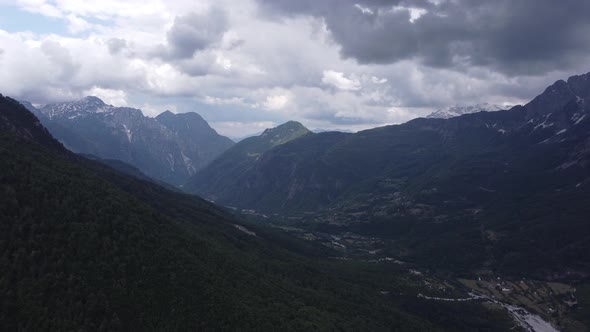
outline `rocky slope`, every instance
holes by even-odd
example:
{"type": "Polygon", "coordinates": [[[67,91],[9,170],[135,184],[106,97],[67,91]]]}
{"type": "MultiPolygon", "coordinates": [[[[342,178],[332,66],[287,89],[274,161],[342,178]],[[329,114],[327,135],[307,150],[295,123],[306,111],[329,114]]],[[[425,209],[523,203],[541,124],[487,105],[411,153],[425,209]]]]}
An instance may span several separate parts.
{"type": "Polygon", "coordinates": [[[156,118],[145,117],[139,109],[109,106],[97,97],[87,97],[78,101],[46,105],[38,109],[34,108],[30,103],[24,103],[27,108],[37,114],[43,123],[57,139],[74,152],[96,155],[101,158],[121,160],[134,166],[150,177],[176,185],[180,185],[233,144],[232,140],[217,134],[197,113],[174,114],[166,111],[156,118]]]}

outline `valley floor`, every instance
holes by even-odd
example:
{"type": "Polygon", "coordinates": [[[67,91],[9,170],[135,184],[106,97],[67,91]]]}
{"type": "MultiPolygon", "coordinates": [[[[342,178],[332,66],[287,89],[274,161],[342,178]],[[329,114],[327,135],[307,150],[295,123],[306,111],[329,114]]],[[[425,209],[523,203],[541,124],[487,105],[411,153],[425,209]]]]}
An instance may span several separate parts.
{"type": "MultiPolygon", "coordinates": [[[[374,237],[365,236],[348,231],[331,233],[324,230],[320,231],[311,229],[304,224],[298,223],[301,219],[290,219],[288,223],[283,220],[279,222],[268,216],[250,209],[237,211],[254,223],[266,225],[284,232],[303,240],[320,244],[338,253],[332,259],[344,261],[371,263],[378,265],[395,265],[405,271],[419,287],[422,292],[417,295],[421,299],[438,302],[469,302],[484,303],[491,308],[505,311],[512,317],[516,325],[527,331],[540,332],[569,331],[587,331],[587,323],[579,320],[578,300],[575,287],[570,283],[566,283],[536,280],[504,278],[489,271],[476,271],[469,276],[441,273],[415,263],[405,262],[404,258],[388,256],[386,248],[391,245],[390,240],[374,237]]],[[[381,294],[391,295],[386,289],[381,294]]]]}

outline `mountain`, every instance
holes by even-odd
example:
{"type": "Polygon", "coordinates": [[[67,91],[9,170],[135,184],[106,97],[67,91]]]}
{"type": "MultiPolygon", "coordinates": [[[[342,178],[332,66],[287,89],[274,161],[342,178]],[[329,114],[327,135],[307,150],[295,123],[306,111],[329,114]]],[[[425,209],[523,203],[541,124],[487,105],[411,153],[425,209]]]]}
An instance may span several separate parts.
{"type": "Polygon", "coordinates": [[[316,128],[311,131],[315,133],[332,132],[336,132],[349,133],[353,133],[353,131],[346,129],[330,129],[316,128]]]}
{"type": "Polygon", "coordinates": [[[78,101],[46,105],[38,109],[29,103],[23,105],[33,112],[58,140],[73,152],[96,155],[101,158],[120,160],[136,167],[149,177],[175,185],[179,185],[233,144],[231,140],[216,133],[201,116],[195,113],[175,114],[167,111],[154,118],[145,117],[139,109],[109,106],[97,97],[87,97],[78,101]]]}
{"type": "Polygon", "coordinates": [[[52,150],[63,152],[65,150],[61,144],[53,139],[45,127],[41,123],[38,118],[31,113],[26,111],[18,101],[0,95],[0,125],[0,131],[3,132],[11,133],[25,140],[35,142],[52,150]]]}
{"type": "Polygon", "coordinates": [[[510,108],[511,107],[504,107],[493,104],[483,103],[470,106],[451,106],[435,111],[427,116],[427,118],[433,118],[448,119],[454,117],[460,116],[466,114],[470,114],[480,112],[492,112],[510,108]]]}
{"type": "Polygon", "coordinates": [[[590,227],[586,216],[590,214],[590,73],[556,82],[528,104],[497,112],[482,112],[446,119],[415,119],[404,124],[382,127],[351,134],[323,133],[305,136],[272,148],[249,160],[248,167],[238,173],[221,171],[212,176],[196,174],[191,189],[222,204],[269,214],[273,213],[287,221],[300,220],[299,226],[343,233],[352,231],[386,241],[385,249],[390,255],[434,267],[457,271],[485,269],[518,275],[527,274],[547,278],[590,275],[590,258],[587,254],[590,241],[590,227]],[[238,178],[233,182],[221,181],[226,177],[238,178]]]}
{"type": "MultiPolygon", "coordinates": [[[[228,149],[234,143],[226,137],[217,134],[199,114],[193,112],[176,114],[166,111],[157,116],[156,120],[175,134],[180,142],[180,146],[185,146],[187,150],[185,154],[199,157],[195,160],[203,160],[198,164],[192,165],[191,175],[218,156],[222,152],[228,149]]],[[[187,159],[187,162],[193,162],[187,159]]]]}
{"type": "MultiPolygon", "coordinates": [[[[289,142],[305,136],[313,136],[314,134],[300,123],[294,121],[290,121],[274,128],[266,129],[261,135],[247,138],[239,142],[222,154],[210,164],[188,181],[183,188],[184,190],[208,196],[211,200],[216,200],[232,194],[223,190],[225,189],[217,190],[219,188],[226,188],[232,190],[236,190],[247,191],[248,183],[241,183],[242,179],[241,175],[250,172],[252,167],[256,165],[265,152],[289,142]],[[212,190],[216,190],[214,195],[212,190]]],[[[254,200],[254,197],[248,198],[254,200]]]]}
{"type": "Polygon", "coordinates": [[[424,287],[396,265],[354,264],[324,257],[335,254],[286,237],[270,229],[245,225],[223,210],[196,197],[168,190],[157,185],[119,172],[107,166],[71,153],[52,137],[35,116],[14,100],[0,96],[0,272],[0,327],[6,331],[30,330],[153,331],[184,330],[387,330],[394,329],[418,331],[447,330],[508,330],[513,324],[503,311],[489,309],[479,303],[442,303],[428,301],[416,296],[424,287]]]}

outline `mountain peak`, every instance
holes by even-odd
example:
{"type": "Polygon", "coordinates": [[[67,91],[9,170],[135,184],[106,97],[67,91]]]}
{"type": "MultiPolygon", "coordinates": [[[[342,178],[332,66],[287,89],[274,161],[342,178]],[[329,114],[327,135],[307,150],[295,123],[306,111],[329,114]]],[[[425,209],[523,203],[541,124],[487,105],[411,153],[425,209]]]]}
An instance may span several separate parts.
{"type": "Polygon", "coordinates": [[[79,101],[77,102],[81,103],[82,102],[90,104],[97,105],[101,106],[106,105],[103,100],[95,96],[86,96],[86,97],[79,101]]]}
{"type": "Polygon", "coordinates": [[[298,128],[302,128],[307,129],[304,125],[297,121],[291,120],[288,121],[281,125],[277,126],[277,128],[280,127],[298,128]]]}
{"type": "Polygon", "coordinates": [[[288,135],[291,133],[300,131],[305,132],[311,132],[304,126],[300,122],[294,121],[289,121],[282,124],[272,128],[265,129],[261,136],[262,137],[273,134],[288,135]]]}
{"type": "Polygon", "coordinates": [[[525,106],[527,119],[530,119],[541,116],[545,116],[551,113],[557,112],[563,109],[565,105],[573,101],[576,102],[581,102],[590,99],[590,73],[579,75],[569,77],[567,81],[559,80],[544,90],[544,92],[536,97],[525,106]]]}
{"type": "Polygon", "coordinates": [[[116,108],[106,104],[99,98],[94,96],[88,96],[84,98],[76,101],[51,104],[46,105],[39,109],[44,115],[51,119],[56,118],[63,118],[72,119],[82,115],[97,113],[104,113],[111,112],[116,108]]]}
{"type": "Polygon", "coordinates": [[[443,108],[436,111],[427,116],[427,118],[436,118],[447,119],[459,116],[466,114],[481,112],[491,112],[509,108],[510,107],[503,107],[495,104],[483,103],[467,106],[460,106],[456,105],[443,108]]]}
{"type": "Polygon", "coordinates": [[[189,120],[206,122],[203,117],[199,114],[195,112],[175,113],[172,112],[168,110],[166,110],[155,117],[160,120],[165,119],[170,119],[189,120]]]}
{"type": "Polygon", "coordinates": [[[284,123],[273,128],[269,128],[264,131],[267,132],[278,132],[288,130],[302,130],[309,131],[304,125],[299,122],[291,120],[284,123]]]}
{"type": "Polygon", "coordinates": [[[567,83],[569,87],[575,95],[582,99],[586,99],[590,98],[590,72],[585,74],[572,76],[568,78],[567,83]]]}
{"type": "Polygon", "coordinates": [[[155,119],[162,124],[177,133],[183,131],[190,135],[203,134],[213,134],[217,135],[217,132],[213,130],[205,119],[196,112],[176,113],[176,114],[167,110],[156,117],[155,119]]]}
{"type": "Polygon", "coordinates": [[[266,129],[259,138],[267,140],[270,146],[280,145],[299,137],[312,133],[311,131],[304,126],[300,122],[294,121],[289,121],[285,123],[273,128],[266,129]]]}
{"type": "Polygon", "coordinates": [[[175,115],[175,113],[174,113],[169,110],[165,110],[165,111],[156,116],[156,118],[157,118],[174,117],[175,115]]]}

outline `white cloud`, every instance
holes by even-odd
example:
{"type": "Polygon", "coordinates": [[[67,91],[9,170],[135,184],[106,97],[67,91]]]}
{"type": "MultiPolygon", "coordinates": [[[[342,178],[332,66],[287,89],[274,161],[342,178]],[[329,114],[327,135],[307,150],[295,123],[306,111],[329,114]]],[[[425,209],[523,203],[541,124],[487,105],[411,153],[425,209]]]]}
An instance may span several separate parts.
{"type": "Polygon", "coordinates": [[[407,11],[409,14],[409,20],[412,24],[413,23],[418,19],[428,12],[426,9],[422,8],[412,7],[399,6],[395,6],[392,8],[392,12],[407,11]]]}
{"type": "Polygon", "coordinates": [[[265,129],[274,127],[280,123],[270,121],[250,122],[226,121],[222,121],[220,122],[210,122],[211,127],[212,127],[219,133],[223,135],[236,138],[240,138],[244,136],[259,133],[265,130],[265,129]]]}
{"type": "Polygon", "coordinates": [[[215,61],[215,63],[225,70],[230,70],[232,67],[232,61],[224,56],[224,55],[220,53],[216,56],[215,61]]]}
{"type": "Polygon", "coordinates": [[[70,14],[66,16],[66,17],[69,23],[68,25],[68,29],[71,33],[75,34],[83,32],[92,28],[92,25],[85,20],[73,14],[70,14]]]}
{"type": "MultiPolygon", "coordinates": [[[[147,115],[154,116],[167,109],[185,111],[189,105],[176,105],[180,99],[193,104],[195,110],[220,127],[224,134],[256,132],[260,126],[272,126],[291,119],[300,121],[311,128],[337,128],[357,130],[379,125],[402,122],[417,116],[428,114],[433,109],[452,104],[469,104],[482,102],[518,104],[532,97],[553,81],[576,73],[557,71],[538,76],[509,77],[484,68],[464,68],[460,71],[450,69],[426,67],[417,60],[410,59],[390,64],[362,64],[341,55],[342,49],[321,17],[287,16],[276,19],[264,17],[255,1],[210,0],[194,1],[133,0],[125,1],[108,0],[97,2],[70,0],[20,0],[16,4],[24,9],[63,23],[70,31],[66,35],[0,31],[0,73],[0,93],[40,103],[77,99],[89,94],[97,95],[109,103],[142,108],[147,115]],[[171,42],[170,33],[178,22],[176,39],[196,42],[186,49],[176,47],[177,57],[170,56],[171,42]],[[196,12],[190,17],[205,18],[214,7],[219,18],[196,23],[177,19],[196,12]]],[[[351,5],[347,9],[368,22],[385,13],[361,5],[351,5]]],[[[396,7],[390,11],[406,11],[409,20],[416,22],[427,13],[413,7],[396,7]]]]}
{"type": "Polygon", "coordinates": [[[371,79],[372,83],[377,84],[385,84],[388,80],[385,78],[381,78],[374,76],[372,76],[371,79]]]}
{"type": "Polygon", "coordinates": [[[369,15],[373,15],[374,13],[370,8],[361,6],[361,5],[357,3],[353,6],[358,9],[361,13],[369,15]]]}
{"type": "Polygon", "coordinates": [[[209,96],[205,96],[202,99],[203,102],[210,105],[231,105],[252,106],[246,104],[243,97],[233,97],[225,98],[209,96]]]}
{"type": "Polygon", "coordinates": [[[280,110],[284,108],[287,104],[289,100],[289,98],[285,95],[275,95],[273,96],[268,96],[262,105],[265,109],[272,110],[280,110]]]}
{"type": "Polygon", "coordinates": [[[54,5],[44,0],[18,0],[18,4],[24,9],[31,12],[40,14],[51,17],[63,17],[63,13],[54,5]]]}
{"type": "Polygon", "coordinates": [[[119,90],[107,89],[96,87],[91,88],[91,89],[84,91],[84,94],[90,96],[95,96],[99,98],[105,102],[105,103],[119,107],[128,106],[127,95],[125,91],[119,90]]]}
{"type": "Polygon", "coordinates": [[[144,104],[132,105],[128,105],[131,107],[137,108],[142,110],[142,113],[146,116],[150,117],[154,117],[167,110],[172,112],[173,113],[178,113],[178,111],[176,105],[172,104],[162,104],[142,103],[144,104]]]}
{"type": "Polygon", "coordinates": [[[342,90],[359,90],[362,88],[361,84],[358,79],[350,78],[345,78],[344,73],[331,70],[323,70],[322,82],[325,84],[330,85],[342,90]]]}

